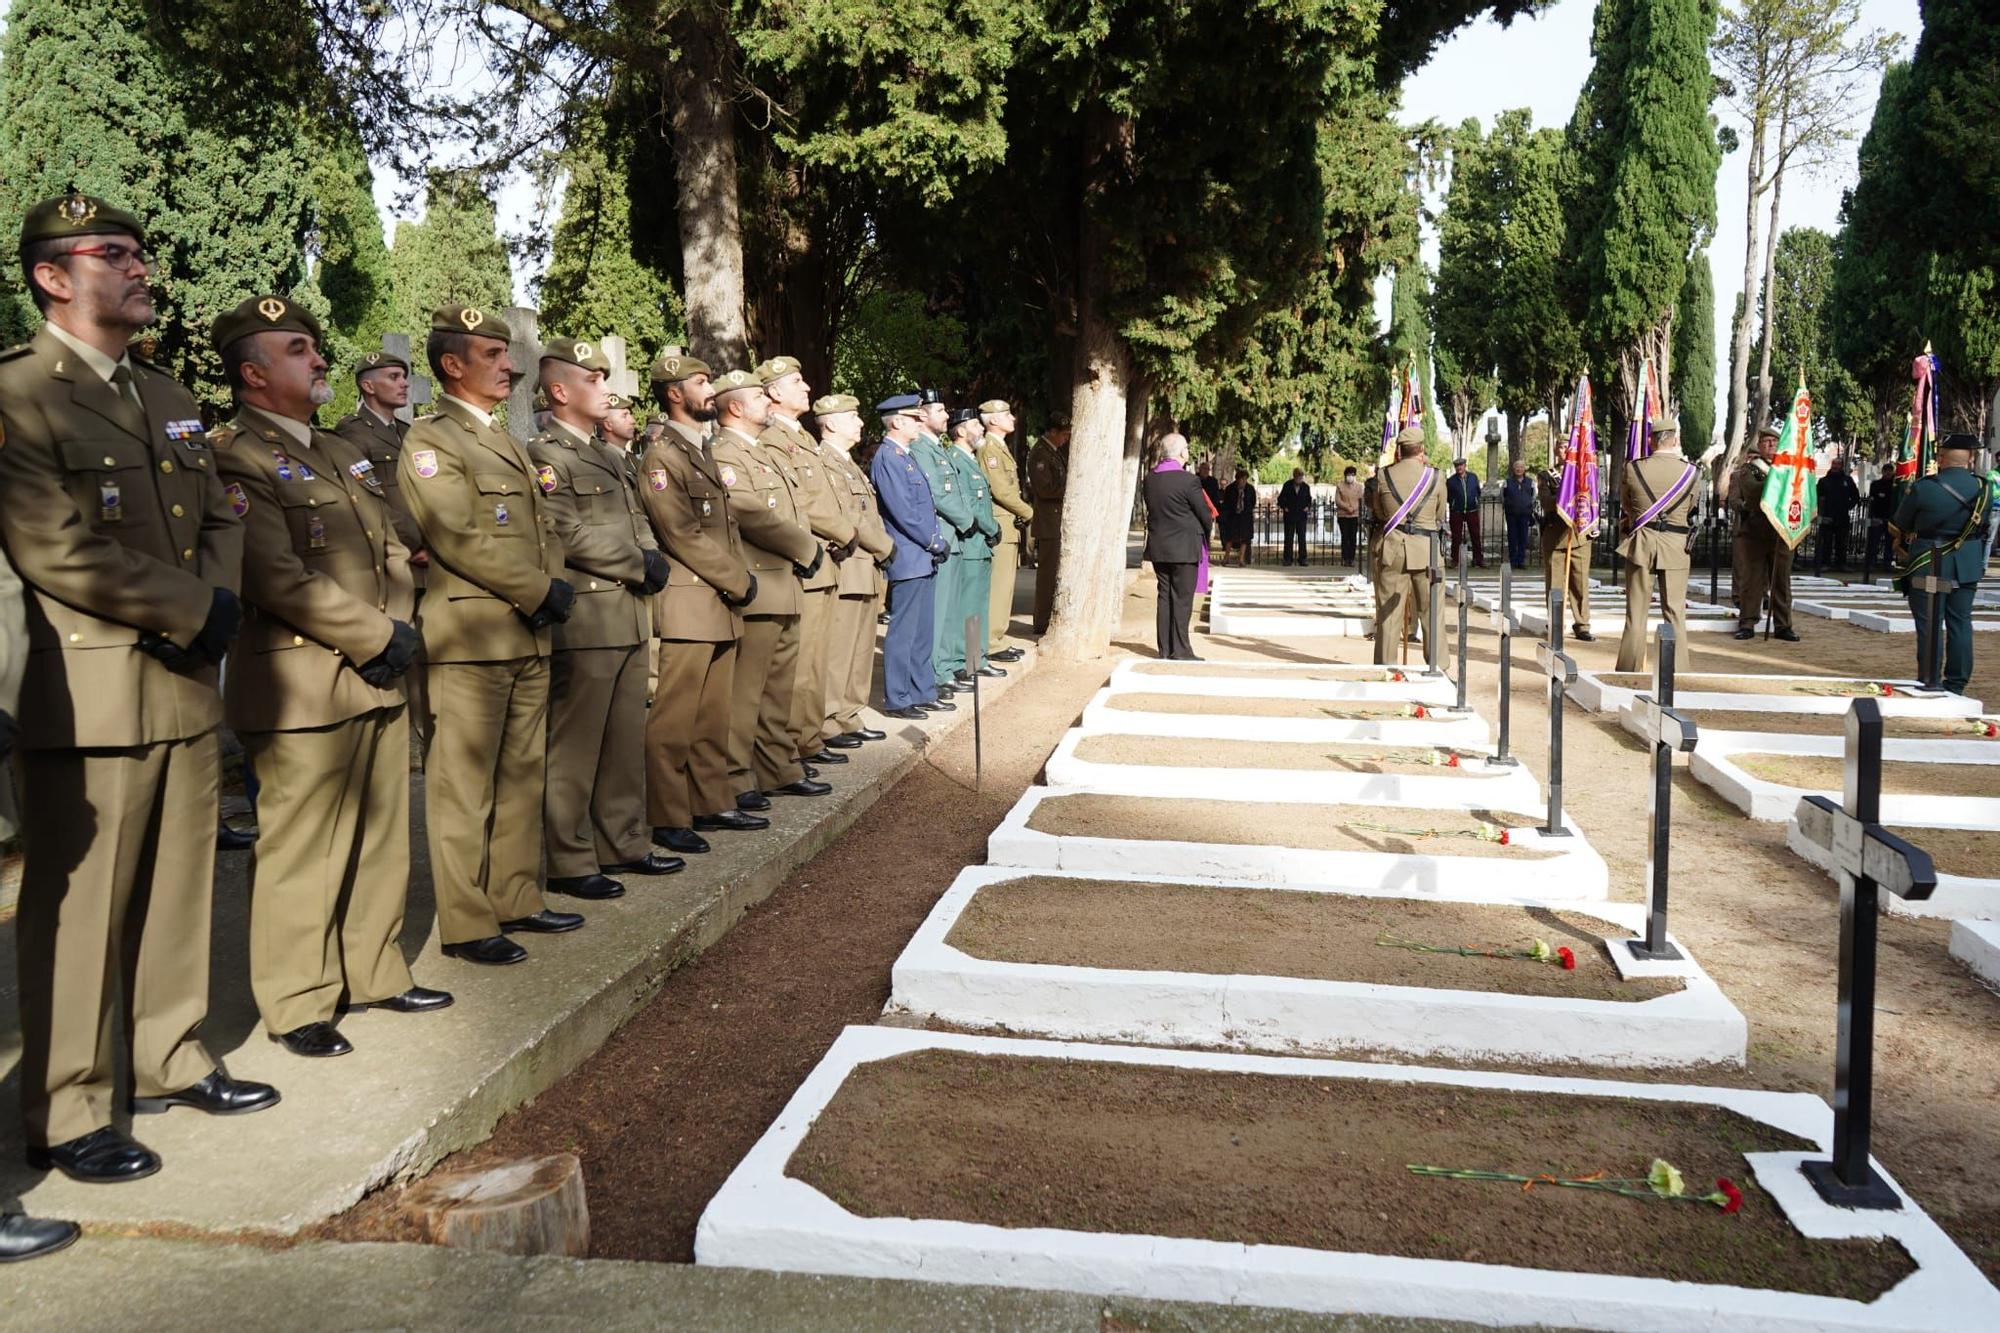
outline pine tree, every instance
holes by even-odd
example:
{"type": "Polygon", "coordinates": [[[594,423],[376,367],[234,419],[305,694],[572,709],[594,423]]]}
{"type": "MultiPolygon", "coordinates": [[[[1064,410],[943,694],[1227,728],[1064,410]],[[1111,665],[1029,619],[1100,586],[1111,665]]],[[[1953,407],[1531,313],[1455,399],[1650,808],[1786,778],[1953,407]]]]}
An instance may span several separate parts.
{"type": "Polygon", "coordinates": [[[399,222],[390,254],[396,328],[420,337],[429,327],[433,310],[448,304],[465,303],[496,311],[514,305],[512,278],[505,247],[497,233],[496,208],[475,177],[465,172],[439,170],[430,174],[424,218],[419,222],[399,222]]]}
{"type": "Polygon", "coordinates": [[[1428,450],[1435,455],[1440,446],[1433,408],[1431,337],[1427,314],[1430,294],[1430,270],[1420,258],[1398,267],[1392,283],[1390,323],[1386,339],[1387,362],[1400,386],[1414,362],[1416,382],[1423,397],[1423,424],[1428,450]]]}
{"type": "MultiPolygon", "coordinates": [[[[154,358],[212,406],[228,401],[208,332],[213,319],[251,294],[290,291],[302,278],[311,162],[300,115],[291,108],[245,102],[231,87],[212,87],[158,44],[143,0],[14,0],[0,49],[0,234],[16,235],[26,209],[73,186],[125,206],[141,218],[154,254],[159,313],[154,358]]],[[[24,290],[0,300],[0,334],[14,341],[28,336],[40,322],[24,290]]]]}
{"type": "Polygon", "coordinates": [[[542,325],[570,336],[597,338],[614,334],[626,339],[632,364],[640,365],[666,345],[684,341],[685,320],[681,303],[667,275],[635,256],[626,174],[609,160],[601,137],[594,133],[567,153],[567,177],[561,215],[554,232],[551,260],[539,291],[542,325]]]}
{"type": "Polygon", "coordinates": [[[1713,273],[1705,251],[1691,261],[1676,309],[1674,323],[1673,365],[1680,406],[1679,419],[1684,449],[1691,458],[1698,457],[1709,445],[1715,429],[1715,392],[1716,356],[1713,273]]]}
{"type": "Polygon", "coordinates": [[[1526,442],[1521,423],[1540,410],[1555,419],[1583,361],[1578,329],[1562,299],[1564,212],[1561,191],[1563,133],[1553,128],[1533,129],[1530,113],[1523,109],[1504,112],[1497,118],[1488,146],[1493,171],[1492,196],[1501,210],[1495,242],[1498,273],[1492,292],[1492,329],[1499,380],[1499,401],[1508,418],[1510,462],[1522,457],[1526,442]]]}

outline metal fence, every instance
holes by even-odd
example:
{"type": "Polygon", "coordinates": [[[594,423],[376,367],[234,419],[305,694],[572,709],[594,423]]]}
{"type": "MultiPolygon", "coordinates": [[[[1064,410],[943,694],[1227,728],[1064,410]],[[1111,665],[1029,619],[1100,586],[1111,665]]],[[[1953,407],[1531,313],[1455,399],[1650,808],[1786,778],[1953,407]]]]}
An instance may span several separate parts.
{"type": "MultiPolygon", "coordinates": [[[[1886,537],[1878,536],[1872,545],[1865,499],[1848,513],[1844,528],[1824,512],[1795,552],[1794,569],[1875,575],[1887,572],[1886,537]]],[[[1368,521],[1363,519],[1352,562],[1343,560],[1343,544],[1332,497],[1315,497],[1301,535],[1290,543],[1293,558],[1313,566],[1362,567],[1368,521]]],[[[1280,565],[1287,557],[1285,521],[1274,500],[1263,500],[1254,508],[1246,551],[1251,565],[1280,565]]],[[[1501,498],[1497,495],[1482,496],[1473,562],[1495,567],[1507,558],[1507,526],[1501,498]]],[[[1732,562],[1733,535],[1727,520],[1711,524],[1705,496],[1698,514],[1694,565],[1705,573],[1715,566],[1727,570],[1732,562]]],[[[1593,563],[1614,573],[1623,562],[1616,556],[1615,517],[1611,514],[1593,545],[1593,563]]],[[[1529,521],[1525,563],[1538,567],[1543,556],[1540,525],[1529,521]]],[[[1217,561],[1223,559],[1225,525],[1218,522],[1214,544],[1217,561]]],[[[1446,568],[1456,567],[1448,523],[1445,556],[1446,568]]],[[[1472,541],[1468,530],[1461,540],[1472,541]]]]}

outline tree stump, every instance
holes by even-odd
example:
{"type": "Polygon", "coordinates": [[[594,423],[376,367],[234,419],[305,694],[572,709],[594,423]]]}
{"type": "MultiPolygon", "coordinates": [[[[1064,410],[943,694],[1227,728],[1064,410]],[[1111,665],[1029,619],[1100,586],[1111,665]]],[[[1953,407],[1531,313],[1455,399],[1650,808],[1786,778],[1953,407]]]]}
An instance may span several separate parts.
{"type": "Polygon", "coordinates": [[[480,1170],[438,1174],[409,1191],[402,1207],[421,1224],[430,1243],[471,1250],[516,1255],[562,1255],[578,1258],[588,1257],[589,1225],[583,1176],[577,1156],[565,1153],[536,1159],[527,1159],[480,1170]]]}

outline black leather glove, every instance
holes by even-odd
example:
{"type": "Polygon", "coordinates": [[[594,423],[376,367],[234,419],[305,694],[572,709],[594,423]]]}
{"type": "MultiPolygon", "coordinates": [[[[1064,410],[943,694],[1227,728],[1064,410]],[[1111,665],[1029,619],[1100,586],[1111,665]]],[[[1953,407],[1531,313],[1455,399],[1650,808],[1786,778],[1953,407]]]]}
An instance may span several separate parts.
{"type": "Polygon", "coordinates": [[[796,575],[803,580],[811,577],[816,574],[821,567],[826,557],[826,553],[824,547],[816,547],[811,563],[804,565],[794,563],[793,568],[796,575]]]}
{"type": "Polygon", "coordinates": [[[384,649],[373,658],[357,667],[358,674],[369,684],[377,688],[385,688],[395,679],[405,674],[413,662],[421,642],[420,637],[414,627],[402,621],[393,621],[391,637],[384,649]]]}
{"type": "Polygon", "coordinates": [[[567,621],[575,601],[575,594],[572,586],[565,579],[552,579],[548,591],[539,607],[528,618],[531,629],[538,630],[552,624],[567,621]]]}
{"type": "Polygon", "coordinates": [[[755,600],[758,588],[758,583],[755,575],[752,573],[747,575],[749,582],[745,593],[739,598],[734,598],[718,588],[718,594],[727,606],[734,608],[740,608],[748,605],[755,600]]]}
{"type": "Polygon", "coordinates": [[[18,724],[12,714],[4,710],[0,710],[0,759],[7,757],[14,749],[18,736],[18,724]]]}
{"type": "Polygon", "coordinates": [[[212,588],[211,606],[208,616],[191,646],[191,651],[198,651],[212,663],[220,663],[241,624],[242,614],[241,603],[235,594],[226,588],[212,588]]]}
{"type": "Polygon", "coordinates": [[[645,571],[639,590],[643,595],[650,596],[656,594],[667,585],[670,571],[670,564],[665,554],[659,550],[648,549],[643,552],[645,571]]]}

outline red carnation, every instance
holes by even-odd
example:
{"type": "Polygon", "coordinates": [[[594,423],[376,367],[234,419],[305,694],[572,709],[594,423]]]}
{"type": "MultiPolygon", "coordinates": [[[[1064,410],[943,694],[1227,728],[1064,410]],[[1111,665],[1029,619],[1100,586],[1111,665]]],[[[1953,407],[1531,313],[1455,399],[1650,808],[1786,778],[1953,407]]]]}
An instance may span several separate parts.
{"type": "Polygon", "coordinates": [[[1881,686],[1881,694],[1885,697],[1893,696],[1896,692],[1893,686],[1886,684],[1881,686]]]}
{"type": "Polygon", "coordinates": [[[1415,705],[1410,715],[1418,719],[1426,719],[1429,715],[1424,706],[1420,705],[1415,705]]]}
{"type": "Polygon", "coordinates": [[[1726,1178],[1719,1178],[1716,1182],[1718,1192],[1723,1196],[1725,1201],[1720,1206],[1723,1213],[1738,1213],[1742,1207],[1743,1197],[1739,1188],[1726,1178]]]}
{"type": "Polygon", "coordinates": [[[1499,830],[1498,841],[1501,846],[1509,845],[1511,841],[1510,830],[1503,828],[1499,830]]]}
{"type": "Polygon", "coordinates": [[[1568,946],[1562,946],[1557,948],[1557,953],[1561,966],[1565,970],[1575,970],[1577,963],[1573,952],[1568,946]]]}
{"type": "Polygon", "coordinates": [[[1455,752],[1447,755],[1445,761],[1445,765],[1451,767],[1456,767],[1460,766],[1460,758],[1455,752]]]}
{"type": "Polygon", "coordinates": [[[1992,738],[2000,737],[2000,724],[1985,722],[1980,725],[1980,730],[1985,737],[1992,738]]]}

